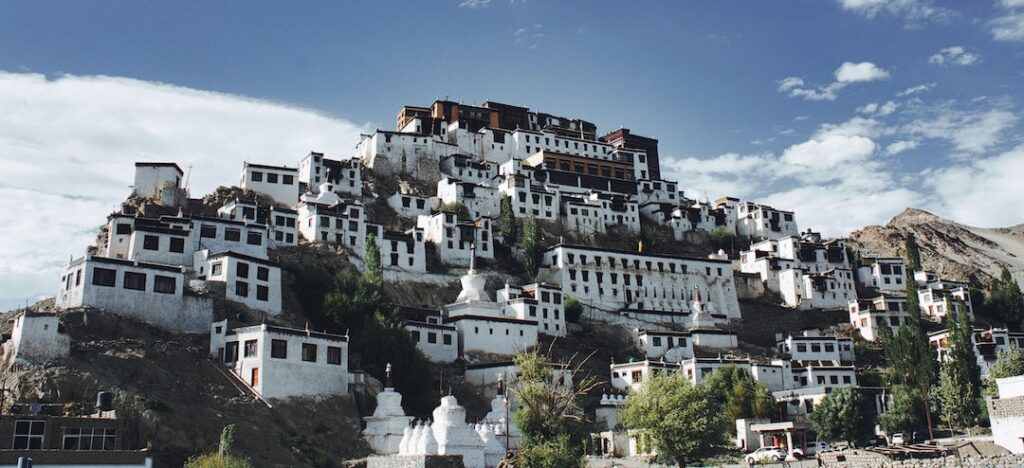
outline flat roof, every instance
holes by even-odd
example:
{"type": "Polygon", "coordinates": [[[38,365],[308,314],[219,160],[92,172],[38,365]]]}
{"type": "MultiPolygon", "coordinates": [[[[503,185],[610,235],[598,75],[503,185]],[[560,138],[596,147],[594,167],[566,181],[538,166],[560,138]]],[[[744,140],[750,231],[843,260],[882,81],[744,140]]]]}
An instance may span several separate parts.
{"type": "Polygon", "coordinates": [[[559,248],[582,250],[611,253],[616,254],[624,254],[651,257],[662,258],[677,260],[690,260],[731,265],[731,261],[688,256],[681,256],[666,254],[628,251],[615,249],[594,247],[564,243],[559,243],[548,248],[546,252],[559,248]]]}
{"type": "Polygon", "coordinates": [[[183,171],[177,163],[169,162],[136,162],[134,167],[172,167],[176,169],[179,174],[183,174],[183,171]]]}

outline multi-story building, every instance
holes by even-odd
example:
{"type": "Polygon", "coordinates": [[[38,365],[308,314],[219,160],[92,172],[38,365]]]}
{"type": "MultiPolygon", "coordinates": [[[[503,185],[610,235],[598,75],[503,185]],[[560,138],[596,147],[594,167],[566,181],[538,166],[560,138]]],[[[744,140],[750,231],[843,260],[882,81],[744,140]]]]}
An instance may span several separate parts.
{"type": "Polygon", "coordinates": [[[585,197],[576,197],[564,196],[562,200],[564,204],[562,211],[562,226],[567,230],[582,236],[590,236],[600,233],[605,233],[609,227],[620,226],[629,232],[639,233],[641,227],[638,207],[635,201],[620,195],[605,194],[594,192],[585,197]]]}
{"type": "Polygon", "coordinates": [[[299,190],[298,169],[281,166],[264,165],[244,162],[238,187],[265,195],[277,202],[290,207],[296,203],[300,194],[299,190]]]}
{"type": "Polygon", "coordinates": [[[163,206],[175,206],[183,197],[185,191],[181,188],[182,178],[185,172],[175,163],[150,162],[135,162],[135,175],[133,189],[133,195],[148,198],[163,206]]]}
{"type": "Polygon", "coordinates": [[[348,336],[275,326],[264,324],[230,329],[227,320],[212,323],[210,327],[210,355],[230,370],[236,377],[264,399],[284,399],[294,397],[346,394],[353,379],[348,370],[348,336]]]}
{"type": "Polygon", "coordinates": [[[776,348],[781,355],[791,360],[804,361],[827,361],[852,363],[854,360],[853,339],[834,336],[822,336],[819,332],[805,331],[801,336],[790,335],[784,339],[777,340],[776,348]]]}
{"type": "Polygon", "coordinates": [[[961,304],[965,307],[970,320],[974,320],[973,307],[969,288],[966,283],[942,279],[932,272],[922,271],[915,271],[915,278],[917,285],[917,292],[922,316],[941,323],[951,308],[958,310],[961,304]]]}
{"type": "Polygon", "coordinates": [[[502,194],[492,187],[473,182],[462,181],[455,179],[444,177],[437,183],[437,195],[442,207],[460,204],[465,207],[469,215],[473,219],[485,217],[496,218],[500,215],[500,207],[502,194]]]}
{"type": "Polygon", "coordinates": [[[337,160],[325,158],[323,153],[311,152],[300,161],[298,169],[298,179],[306,191],[317,193],[323,183],[330,183],[333,191],[341,196],[362,196],[362,177],[360,160],[356,158],[337,160]]]}
{"type": "Polygon", "coordinates": [[[458,219],[458,213],[448,212],[439,212],[430,216],[421,215],[417,219],[417,227],[422,230],[426,241],[434,244],[437,248],[439,254],[443,261],[452,265],[469,266],[472,254],[482,258],[493,258],[494,254],[493,249],[492,221],[488,218],[479,218],[474,221],[458,219]]]}
{"type": "Polygon", "coordinates": [[[202,250],[195,253],[194,265],[197,273],[201,279],[224,284],[227,299],[267,313],[271,315],[279,315],[282,311],[281,271],[278,265],[268,260],[230,251],[216,252],[202,250]]]}
{"type": "MultiPolygon", "coordinates": [[[[986,328],[974,327],[971,339],[974,346],[974,351],[982,377],[987,377],[991,368],[995,363],[1000,352],[1006,351],[1012,346],[1021,349],[1024,344],[1024,332],[1012,332],[1004,328],[986,328]]],[[[949,360],[949,331],[944,329],[929,333],[929,341],[935,351],[938,362],[945,362],[949,360]]]]}
{"type": "Polygon", "coordinates": [[[556,285],[544,283],[533,283],[519,287],[506,284],[504,288],[497,290],[497,301],[502,304],[506,315],[522,320],[538,321],[538,333],[551,336],[565,336],[567,332],[566,327],[566,318],[564,314],[563,295],[560,288],[556,285]]]}
{"type": "Polygon", "coordinates": [[[740,268],[743,273],[758,273],[769,290],[779,292],[787,305],[803,309],[816,308],[845,308],[850,300],[856,299],[856,285],[844,242],[840,239],[823,241],[818,233],[809,230],[800,236],[786,236],[776,239],[766,239],[752,244],[751,249],[740,253],[740,268]]]}
{"type": "Polygon", "coordinates": [[[670,361],[678,361],[694,357],[694,349],[698,347],[710,350],[728,350],[735,349],[738,345],[736,332],[708,328],[694,329],[689,331],[649,330],[634,328],[633,333],[634,342],[639,349],[644,352],[647,359],[662,359],[670,361]]]}
{"type": "Polygon", "coordinates": [[[782,237],[799,235],[799,230],[793,212],[778,210],[772,207],[730,197],[725,197],[717,200],[715,204],[720,207],[729,207],[736,217],[736,235],[762,239],[777,239],[782,237]]]}
{"type": "Polygon", "coordinates": [[[863,285],[876,288],[882,291],[905,291],[907,287],[905,283],[906,275],[906,268],[903,259],[899,257],[883,257],[871,256],[862,258],[860,265],[857,269],[858,279],[863,285]]]}
{"type": "Polygon", "coordinates": [[[863,338],[870,341],[879,340],[880,327],[888,327],[894,335],[898,328],[909,319],[906,297],[882,294],[872,299],[859,299],[848,304],[850,316],[850,324],[857,329],[863,338]]]}

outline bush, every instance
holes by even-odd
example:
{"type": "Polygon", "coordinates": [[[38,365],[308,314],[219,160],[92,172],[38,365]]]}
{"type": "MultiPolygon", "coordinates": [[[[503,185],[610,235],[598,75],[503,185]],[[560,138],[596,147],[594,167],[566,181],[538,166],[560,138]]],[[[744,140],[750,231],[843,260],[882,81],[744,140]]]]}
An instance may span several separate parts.
{"type": "Polygon", "coordinates": [[[570,323],[578,323],[583,313],[583,306],[577,299],[570,297],[566,297],[564,300],[563,305],[566,321],[570,323]]]}

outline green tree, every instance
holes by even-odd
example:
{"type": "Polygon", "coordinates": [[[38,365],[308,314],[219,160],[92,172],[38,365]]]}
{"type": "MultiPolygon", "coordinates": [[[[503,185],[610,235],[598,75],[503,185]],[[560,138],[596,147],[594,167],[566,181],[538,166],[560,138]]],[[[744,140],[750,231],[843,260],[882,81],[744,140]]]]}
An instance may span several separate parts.
{"type": "Polygon", "coordinates": [[[984,391],[987,396],[998,396],[998,390],[995,381],[996,379],[1024,375],[1024,351],[1011,344],[1008,349],[999,352],[996,361],[991,367],[985,383],[984,391]]]}
{"type": "Polygon", "coordinates": [[[231,445],[233,444],[235,436],[235,425],[228,425],[223,428],[217,452],[211,453],[188,459],[185,464],[185,468],[251,468],[249,461],[235,456],[230,453],[231,445]]]}
{"type": "Polygon", "coordinates": [[[948,357],[941,367],[938,392],[943,419],[950,428],[965,430],[974,425],[978,416],[978,380],[979,370],[974,351],[974,344],[972,339],[973,331],[967,316],[966,308],[963,303],[958,303],[953,309],[947,303],[948,357]]]}
{"type": "Polygon", "coordinates": [[[763,384],[755,380],[749,372],[735,366],[724,366],[714,371],[703,380],[702,384],[717,404],[724,409],[724,431],[731,434],[735,429],[732,425],[736,419],[745,418],[769,418],[776,413],[776,403],[769,389],[763,384]]]}
{"type": "Polygon", "coordinates": [[[584,466],[584,444],[589,435],[590,424],[580,403],[580,398],[596,386],[596,381],[591,378],[583,379],[576,387],[563,385],[556,377],[548,358],[534,351],[519,353],[514,359],[518,372],[513,393],[520,406],[513,415],[513,420],[522,433],[521,449],[515,466],[552,468],[584,466]]]}
{"type": "Polygon", "coordinates": [[[523,222],[520,242],[520,246],[523,252],[524,262],[524,266],[531,277],[536,275],[538,270],[539,244],[539,228],[535,217],[531,213],[523,222]]]}
{"type": "Polygon", "coordinates": [[[852,443],[864,441],[871,435],[872,427],[872,421],[863,413],[864,397],[852,387],[834,388],[815,408],[810,417],[819,436],[830,441],[844,441],[852,443]]]}
{"type": "Polygon", "coordinates": [[[724,226],[716,226],[711,232],[709,236],[713,247],[717,249],[725,249],[732,250],[733,234],[724,226]]]}
{"type": "Polygon", "coordinates": [[[381,258],[379,247],[375,236],[371,234],[366,239],[366,243],[364,263],[364,275],[368,281],[376,285],[380,285],[382,281],[381,258]]]}
{"type": "Polygon", "coordinates": [[[1018,284],[1013,278],[1009,270],[1003,265],[1000,276],[995,282],[992,289],[985,297],[983,304],[985,310],[989,313],[998,317],[1014,329],[1020,329],[1024,324],[1024,296],[1018,284]]]}
{"type": "Polygon", "coordinates": [[[904,433],[911,433],[925,426],[924,401],[920,394],[920,390],[914,386],[908,385],[893,385],[889,409],[881,416],[880,425],[887,434],[904,433]]]}
{"type": "Polygon", "coordinates": [[[892,337],[883,341],[883,353],[889,365],[887,375],[890,385],[910,385],[916,388],[923,397],[921,401],[925,415],[930,438],[932,429],[930,402],[930,390],[936,379],[938,367],[929,341],[921,327],[921,313],[917,293],[916,282],[909,267],[906,274],[907,307],[908,317],[900,326],[892,337]]]}
{"type": "Polygon", "coordinates": [[[460,202],[456,201],[454,202],[441,204],[438,211],[455,213],[459,219],[466,219],[470,218],[470,213],[467,207],[460,202]]]}
{"type": "Polygon", "coordinates": [[[725,441],[722,429],[724,415],[711,392],[702,386],[695,386],[678,371],[653,375],[639,390],[631,394],[624,405],[620,414],[620,420],[624,427],[642,432],[652,437],[656,449],[676,461],[680,466],[715,453],[725,441]]]}
{"type": "Polygon", "coordinates": [[[583,306],[577,299],[570,297],[566,297],[564,300],[563,305],[566,321],[572,323],[578,323],[583,313],[583,306]]]}
{"type": "Polygon", "coordinates": [[[905,240],[906,262],[907,269],[911,272],[921,270],[921,266],[920,253],[916,241],[916,237],[913,233],[909,233],[907,239],[905,240]]]}
{"type": "Polygon", "coordinates": [[[506,245],[513,245],[517,239],[517,227],[515,215],[513,210],[510,196],[506,195],[502,197],[500,208],[500,220],[499,224],[504,241],[506,245]]]}

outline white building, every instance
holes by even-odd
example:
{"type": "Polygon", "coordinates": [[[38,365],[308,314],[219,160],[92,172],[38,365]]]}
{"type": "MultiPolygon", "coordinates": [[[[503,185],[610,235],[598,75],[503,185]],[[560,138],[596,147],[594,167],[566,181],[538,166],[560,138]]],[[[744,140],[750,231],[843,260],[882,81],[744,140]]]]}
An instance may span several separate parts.
{"type": "Polygon", "coordinates": [[[437,194],[440,204],[448,205],[460,204],[465,207],[471,219],[476,219],[484,217],[497,218],[500,214],[501,193],[489,186],[474,182],[463,181],[447,177],[443,177],[437,184],[437,194]]]}
{"type": "Polygon", "coordinates": [[[436,198],[418,194],[403,192],[396,193],[387,199],[388,204],[400,217],[415,219],[421,215],[430,215],[433,209],[437,208],[435,201],[436,198]]]}
{"type": "Polygon", "coordinates": [[[894,335],[897,330],[909,317],[907,310],[906,299],[902,297],[882,294],[873,299],[851,301],[848,305],[851,325],[858,330],[863,338],[869,341],[879,340],[879,328],[885,326],[889,327],[894,335]]]}
{"type": "Polygon", "coordinates": [[[133,195],[151,199],[160,205],[173,206],[181,199],[184,194],[181,184],[184,173],[180,167],[175,163],[147,162],[136,162],[133,190],[133,195]]]}
{"type": "Polygon", "coordinates": [[[497,187],[502,194],[509,197],[512,210],[516,217],[525,218],[532,215],[535,219],[553,221],[558,220],[561,201],[561,192],[557,189],[548,187],[543,183],[535,178],[536,171],[531,168],[522,168],[522,161],[514,159],[500,165],[500,175],[497,187]]]}
{"type": "Polygon", "coordinates": [[[38,313],[27,310],[19,313],[13,320],[13,326],[10,338],[2,344],[4,366],[21,363],[41,363],[54,359],[66,357],[70,354],[71,338],[65,334],[60,333],[59,317],[55,314],[47,313],[38,313]]]}
{"type": "Polygon", "coordinates": [[[462,290],[454,302],[445,306],[446,316],[445,322],[454,325],[458,331],[458,340],[462,348],[459,354],[472,353],[482,353],[504,355],[513,355],[537,345],[538,321],[521,319],[509,316],[499,303],[492,300],[490,296],[485,290],[486,277],[479,275],[471,265],[469,272],[461,278],[462,290]]]}
{"type": "Polygon", "coordinates": [[[640,213],[636,202],[621,195],[593,192],[584,197],[575,197],[563,196],[562,200],[565,205],[562,209],[562,225],[564,229],[582,236],[591,236],[598,233],[605,233],[610,226],[621,226],[630,233],[640,233],[640,213]]]}
{"type": "Polygon", "coordinates": [[[518,319],[538,322],[538,333],[551,336],[566,336],[566,319],[564,315],[563,294],[558,286],[545,283],[533,283],[520,287],[512,286],[506,283],[505,288],[497,290],[497,300],[502,306],[506,315],[518,319]]]}
{"type": "Polygon", "coordinates": [[[817,273],[806,273],[802,270],[796,269],[790,269],[780,273],[779,277],[781,294],[784,301],[788,306],[804,309],[829,309],[844,308],[857,297],[853,275],[851,270],[833,270],[817,273]]]}
{"type": "Polygon", "coordinates": [[[752,244],[750,249],[740,254],[740,270],[745,273],[758,273],[768,289],[779,293],[787,305],[803,309],[818,308],[845,308],[850,300],[856,299],[856,286],[845,244],[841,239],[822,241],[820,234],[808,230],[800,236],[787,236],[766,239],[752,244]]]}
{"type": "Polygon", "coordinates": [[[211,324],[210,354],[225,366],[243,382],[264,399],[283,399],[292,397],[346,394],[352,378],[348,370],[348,338],[344,336],[275,326],[265,324],[231,329],[225,320],[211,324]]]}
{"type": "Polygon", "coordinates": [[[730,261],[623,251],[590,247],[559,244],[548,249],[543,255],[542,276],[550,282],[561,285],[563,295],[573,297],[595,311],[613,313],[587,316],[594,319],[615,320],[614,314],[630,314],[652,322],[688,324],[692,319],[694,293],[698,290],[704,301],[704,307],[715,319],[723,321],[740,318],[740,313],[730,261]]]}
{"type": "Polygon", "coordinates": [[[776,239],[787,236],[799,235],[799,230],[793,212],[778,210],[772,207],[730,197],[725,197],[716,201],[716,206],[725,206],[731,208],[736,217],[736,235],[754,238],[763,238],[776,239]]]}
{"type": "Polygon", "coordinates": [[[220,282],[225,285],[226,299],[246,305],[250,308],[262,311],[272,315],[279,315],[282,311],[281,271],[278,265],[267,260],[230,251],[220,252],[212,252],[207,249],[195,253],[196,271],[200,278],[210,282],[220,282]]]}
{"type": "Polygon", "coordinates": [[[492,223],[490,218],[479,218],[474,221],[460,220],[455,212],[440,212],[430,216],[418,216],[417,221],[417,227],[422,230],[426,241],[435,244],[442,260],[449,265],[466,266],[470,264],[471,253],[475,248],[475,255],[481,258],[493,258],[494,254],[493,249],[492,223]]]}
{"type": "Polygon", "coordinates": [[[280,166],[263,165],[244,162],[239,184],[241,188],[263,194],[278,202],[290,207],[297,203],[299,195],[299,173],[297,169],[280,166]]]}
{"type": "Polygon", "coordinates": [[[114,314],[154,325],[169,331],[188,333],[201,333],[206,330],[213,316],[213,304],[209,298],[198,296],[186,287],[185,267],[133,261],[88,255],[72,261],[63,271],[55,303],[58,308],[65,309],[88,306],[103,309],[114,314]]]}
{"type": "Polygon", "coordinates": [[[356,158],[341,160],[326,159],[322,153],[316,152],[311,152],[300,161],[298,169],[298,181],[304,185],[309,192],[318,193],[319,189],[323,183],[330,183],[332,189],[337,195],[362,196],[362,177],[360,160],[356,158]]]}
{"type": "Polygon", "coordinates": [[[218,210],[218,217],[225,219],[246,223],[253,223],[267,226],[269,243],[268,247],[289,246],[297,246],[299,237],[297,226],[298,215],[296,210],[274,206],[267,206],[261,205],[251,200],[241,200],[237,199],[228,202],[218,210]]]}
{"type": "MultiPolygon", "coordinates": [[[[1012,332],[1004,328],[985,328],[975,327],[971,337],[974,348],[975,357],[983,378],[988,376],[990,370],[997,360],[999,353],[1009,350],[1010,346],[1014,346],[1020,349],[1024,349],[1024,332],[1012,332]]],[[[949,361],[949,347],[948,343],[949,335],[948,330],[944,329],[929,333],[929,342],[935,350],[937,359],[941,362],[949,361]]]]}
{"type": "Polygon", "coordinates": [[[995,398],[987,398],[988,413],[991,424],[993,442],[1007,449],[1015,454],[1024,454],[1024,376],[1011,377],[996,379],[999,397],[995,398]]]}
{"type": "Polygon", "coordinates": [[[689,331],[648,330],[633,328],[633,334],[634,342],[639,349],[645,353],[647,359],[664,359],[669,361],[676,362],[694,357],[694,348],[699,347],[711,350],[724,350],[735,349],[738,345],[737,335],[733,332],[723,330],[707,329],[696,329],[689,331]]]}
{"type": "Polygon", "coordinates": [[[482,160],[475,160],[468,155],[460,154],[454,154],[440,159],[440,167],[442,174],[460,181],[482,185],[489,185],[493,183],[493,179],[498,175],[498,163],[492,161],[482,160]]]}
{"type": "Polygon", "coordinates": [[[858,267],[857,272],[859,281],[866,286],[877,288],[882,291],[905,291],[907,286],[905,283],[906,274],[905,265],[903,259],[899,257],[866,257],[861,259],[861,265],[858,267]]]}
{"type": "Polygon", "coordinates": [[[440,323],[439,316],[437,321],[430,321],[424,322],[407,319],[404,323],[406,329],[410,334],[412,340],[420,350],[431,362],[440,363],[451,363],[459,358],[459,332],[456,326],[440,323]]]}
{"type": "Polygon", "coordinates": [[[818,331],[806,331],[800,336],[790,335],[783,340],[778,341],[776,347],[780,354],[792,360],[801,361],[831,361],[837,363],[843,362],[850,363],[854,362],[853,339],[833,336],[822,336],[818,331]]]}
{"type": "Polygon", "coordinates": [[[974,320],[973,308],[969,289],[966,284],[952,281],[939,280],[937,281],[929,282],[919,287],[917,291],[922,316],[941,323],[947,314],[950,308],[958,309],[962,304],[966,309],[969,319],[974,320]]]}

